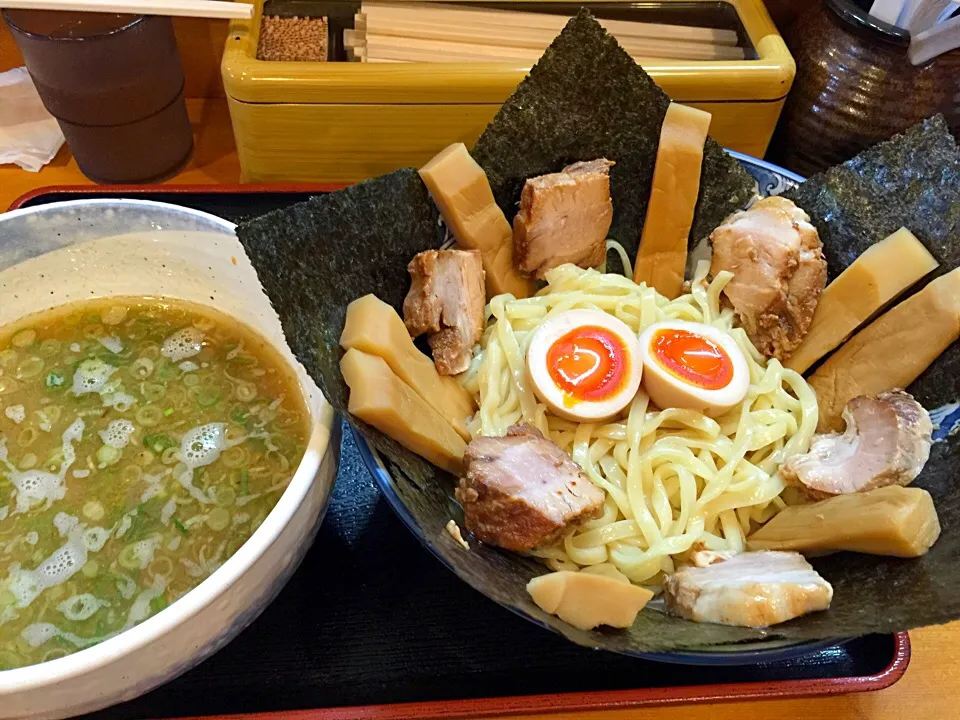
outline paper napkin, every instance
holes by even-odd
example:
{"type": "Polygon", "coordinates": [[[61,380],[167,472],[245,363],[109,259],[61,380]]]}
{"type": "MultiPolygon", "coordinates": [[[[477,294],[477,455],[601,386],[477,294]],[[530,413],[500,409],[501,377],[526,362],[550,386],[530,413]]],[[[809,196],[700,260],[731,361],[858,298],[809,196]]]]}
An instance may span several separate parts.
{"type": "Polygon", "coordinates": [[[54,157],[64,142],[64,136],[55,118],[46,110],[25,67],[20,67],[0,74],[0,164],[13,163],[28,171],[37,172],[54,157]]]}

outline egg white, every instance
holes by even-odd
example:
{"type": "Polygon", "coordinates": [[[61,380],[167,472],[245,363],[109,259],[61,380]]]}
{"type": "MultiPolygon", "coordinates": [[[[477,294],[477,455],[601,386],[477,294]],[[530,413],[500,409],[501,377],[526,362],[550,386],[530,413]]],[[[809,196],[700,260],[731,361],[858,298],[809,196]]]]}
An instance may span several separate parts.
{"type": "Polygon", "coordinates": [[[527,350],[526,361],[528,375],[536,395],[555,415],[578,422],[600,422],[610,419],[626,408],[635,396],[640,386],[643,368],[636,334],[623,322],[603,311],[586,309],[577,309],[560,314],[544,322],[534,333],[527,350]],[[578,400],[568,406],[565,391],[557,386],[551,377],[547,363],[548,352],[555,342],[578,327],[600,327],[614,334],[623,345],[625,359],[628,365],[625,378],[619,391],[603,400],[578,400]]]}
{"type": "Polygon", "coordinates": [[[709,325],[689,321],[670,320],[651,324],[639,336],[639,352],[644,369],[643,385],[652,402],[660,408],[679,408],[703,411],[712,410],[722,411],[731,408],[743,400],[749,388],[749,368],[746,358],[734,339],[719,329],[709,325]],[[721,348],[730,359],[733,371],[730,382],[721,389],[708,389],[695,386],[676,376],[658,361],[650,346],[655,334],[664,329],[681,330],[706,338],[721,348]]]}

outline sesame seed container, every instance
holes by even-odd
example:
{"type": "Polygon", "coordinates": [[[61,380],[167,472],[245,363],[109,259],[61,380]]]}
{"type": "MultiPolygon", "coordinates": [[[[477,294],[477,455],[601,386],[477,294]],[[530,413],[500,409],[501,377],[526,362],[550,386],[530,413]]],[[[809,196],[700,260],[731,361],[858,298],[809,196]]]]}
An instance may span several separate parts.
{"type": "MultiPolygon", "coordinates": [[[[402,167],[419,167],[445,145],[461,141],[470,147],[529,70],[530,63],[376,63],[348,62],[342,37],[360,8],[359,2],[286,2],[283,15],[291,16],[303,8],[302,14],[327,18],[327,61],[282,61],[257,59],[265,0],[256,0],[253,19],[231,21],[221,68],[240,160],[242,182],[354,182],[402,167]]],[[[725,147],[755,156],[764,155],[794,78],[795,63],[760,0],[658,2],[563,0],[524,0],[515,2],[483,3],[483,7],[572,16],[584,5],[600,18],[719,28],[736,31],[743,60],[643,60],[642,66],[672,99],[712,112],[711,135],[725,147]]],[[[302,38],[303,27],[290,33],[302,38]]]]}

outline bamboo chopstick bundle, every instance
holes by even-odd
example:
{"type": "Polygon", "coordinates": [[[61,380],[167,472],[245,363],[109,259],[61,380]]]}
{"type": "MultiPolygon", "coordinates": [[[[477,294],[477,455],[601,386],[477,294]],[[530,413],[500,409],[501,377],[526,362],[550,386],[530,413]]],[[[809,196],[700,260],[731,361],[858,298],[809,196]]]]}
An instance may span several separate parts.
{"type": "MultiPolygon", "coordinates": [[[[428,21],[432,23],[451,23],[455,25],[481,28],[486,27],[516,27],[526,29],[546,29],[558,33],[567,24],[569,17],[562,15],[454,6],[437,3],[419,3],[363,2],[361,12],[368,17],[375,16],[385,19],[403,20],[403,19],[428,21]]],[[[738,40],[736,32],[731,30],[651,23],[598,19],[599,23],[609,32],[617,37],[628,36],[675,41],[680,40],[718,45],[737,46],[738,40]]]]}
{"type": "MultiPolygon", "coordinates": [[[[428,50],[434,53],[430,59],[420,61],[445,62],[464,61],[454,57],[465,54],[484,57],[489,62],[524,60],[537,60],[553,39],[512,44],[485,42],[486,38],[472,37],[463,35],[455,37],[441,33],[430,33],[425,36],[414,31],[403,34],[389,33],[376,24],[368,23],[368,29],[361,38],[357,38],[354,43],[365,42],[370,57],[378,56],[379,49],[390,48],[403,48],[428,50]]],[[[633,58],[665,58],[692,60],[732,60],[743,59],[743,53],[737,48],[712,48],[695,44],[678,47],[678,43],[666,44],[662,41],[650,40],[627,40],[619,42],[633,58]]]]}
{"type": "MultiPolygon", "coordinates": [[[[384,61],[405,62],[515,62],[529,64],[539,58],[568,20],[565,16],[429,4],[369,2],[362,5],[361,12],[355,16],[355,29],[343,38],[350,59],[368,62],[384,61]]],[[[636,59],[665,58],[683,60],[743,60],[744,52],[737,44],[736,33],[728,30],[622,21],[601,21],[630,55],[636,59]]]]}
{"type": "MultiPolygon", "coordinates": [[[[377,17],[365,19],[364,28],[368,33],[399,38],[412,38],[519,48],[528,48],[543,51],[554,39],[557,33],[552,30],[509,26],[481,33],[474,27],[437,24],[422,21],[394,20],[386,21],[377,17]]],[[[620,44],[633,55],[656,56],[661,53],[669,53],[669,57],[680,59],[707,60],[732,60],[743,59],[742,49],[730,46],[716,46],[700,42],[684,41],[672,41],[623,35],[618,37],[620,44]]]]}

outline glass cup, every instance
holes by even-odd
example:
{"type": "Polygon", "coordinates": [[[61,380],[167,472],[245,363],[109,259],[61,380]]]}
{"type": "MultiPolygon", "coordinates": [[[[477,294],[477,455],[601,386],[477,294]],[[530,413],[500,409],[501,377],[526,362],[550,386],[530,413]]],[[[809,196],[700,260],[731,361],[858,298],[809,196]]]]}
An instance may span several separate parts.
{"type": "Polygon", "coordinates": [[[48,11],[3,10],[4,15],[46,109],[57,119],[81,171],[93,181],[104,183],[156,182],[177,173],[188,161],[193,149],[193,138],[184,100],[184,76],[170,17],[48,11]]]}

